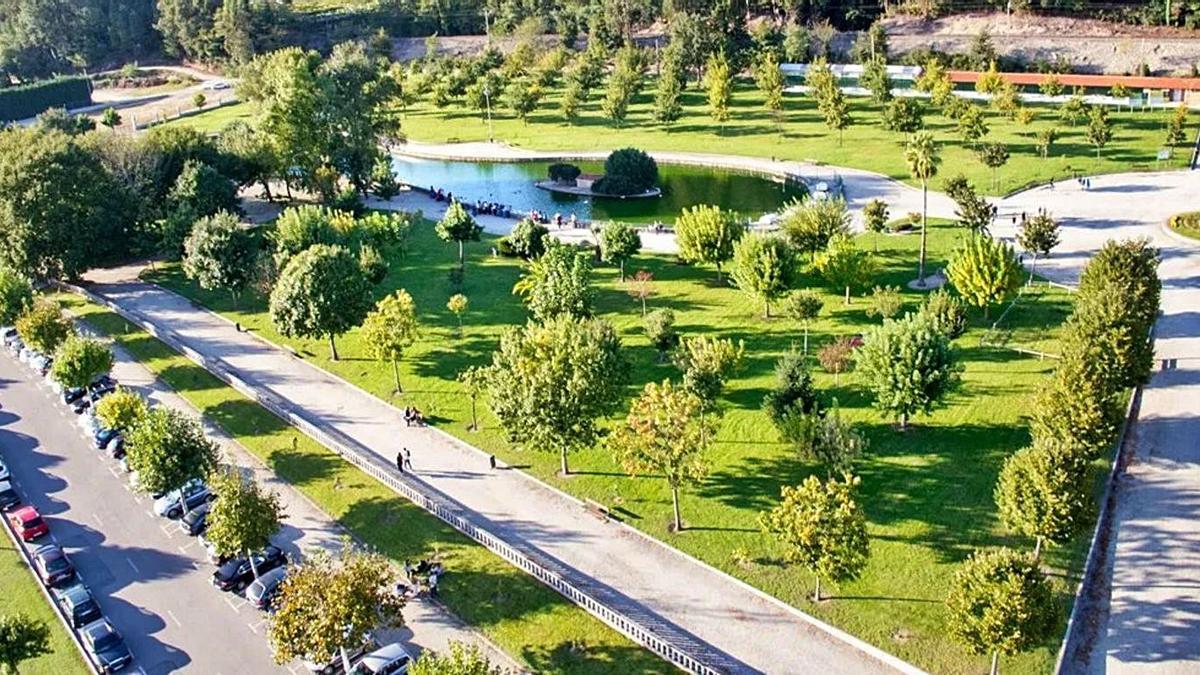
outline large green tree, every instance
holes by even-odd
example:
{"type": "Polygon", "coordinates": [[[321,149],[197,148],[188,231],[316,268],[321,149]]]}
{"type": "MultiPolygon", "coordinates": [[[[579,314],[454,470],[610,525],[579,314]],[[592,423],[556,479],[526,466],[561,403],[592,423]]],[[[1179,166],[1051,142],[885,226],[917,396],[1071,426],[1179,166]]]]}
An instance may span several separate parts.
{"type": "Polygon", "coordinates": [[[848,235],[850,231],[850,214],[844,199],[826,199],[824,200],[813,200],[794,206],[785,213],[782,228],[787,237],[797,249],[808,252],[814,256],[828,246],[830,241],[837,235],[848,235]]]}
{"type": "Polygon", "coordinates": [[[527,272],[515,285],[514,292],[525,297],[534,320],[545,321],[559,315],[586,317],[592,314],[593,291],[590,286],[591,268],[591,255],[575,246],[551,240],[542,256],[531,263],[527,272]]]}
{"type": "Polygon", "coordinates": [[[794,253],[784,238],[772,235],[750,234],[737,242],[734,248],[732,278],[741,290],[754,299],[764,304],[766,318],[771,317],[771,303],[785,296],[796,282],[798,269],[794,253]]]}
{"type": "Polygon", "coordinates": [[[868,251],[858,248],[854,238],[846,234],[836,234],[829,242],[827,248],[816,257],[816,268],[833,288],[844,291],[844,303],[850,305],[852,289],[866,285],[872,277],[875,271],[874,260],[868,251]]]}
{"type": "Polygon", "coordinates": [[[1040,439],[1032,445],[1021,449],[1006,459],[999,475],[994,495],[1001,522],[1010,530],[1035,540],[1034,559],[1038,559],[1044,541],[1062,544],[1086,527],[1093,507],[1087,468],[1087,458],[1082,452],[1051,439],[1040,439]]]}
{"type": "Polygon", "coordinates": [[[270,298],[270,314],[274,325],[285,336],[311,338],[328,337],[332,359],[338,359],[335,337],[356,326],[370,309],[370,286],[356,258],[345,248],[338,246],[316,245],[296,255],[282,272],[270,298]]]}
{"type": "MultiPolygon", "coordinates": [[[[216,468],[219,454],[216,444],[207,438],[198,421],[173,408],[162,406],[150,409],[126,434],[128,463],[130,468],[137,472],[137,486],[147,494],[164,494],[181,488],[191,480],[204,478],[216,468]]],[[[186,503],[180,493],[180,511],[187,511],[186,503]]]]}
{"type": "Polygon", "coordinates": [[[955,358],[947,337],[921,315],[910,315],[897,320],[885,320],[883,325],[869,331],[856,355],[858,371],[874,398],[876,407],[882,412],[892,414],[899,418],[900,428],[905,429],[911,415],[918,412],[928,413],[958,382],[955,358]]]}
{"type": "Polygon", "coordinates": [[[464,252],[464,244],[468,241],[479,241],[483,229],[466,210],[461,203],[453,202],[435,227],[435,233],[444,241],[453,241],[458,243],[459,269],[463,269],[465,263],[464,252]]]}
{"type": "Polygon", "coordinates": [[[399,375],[398,362],[417,337],[419,325],[415,304],[410,294],[405,289],[399,289],[392,294],[378,301],[372,311],[367,314],[362,326],[362,339],[372,357],[382,361],[390,362],[394,380],[395,392],[402,392],[399,375]]]}
{"type": "Polygon", "coordinates": [[[82,388],[92,383],[99,377],[109,372],[113,366],[114,358],[110,348],[98,340],[74,335],[67,338],[56,350],[50,373],[52,378],[60,385],[66,388],[82,388]]]}
{"type": "Polygon", "coordinates": [[[688,262],[697,262],[715,264],[717,271],[717,281],[721,280],[721,264],[733,257],[733,245],[745,234],[746,228],[735,213],[714,205],[698,205],[684,209],[676,219],[675,230],[680,258],[688,262]]]}
{"type": "Polygon", "coordinates": [[[52,652],[50,644],[50,627],[46,622],[31,618],[23,614],[2,614],[0,618],[0,665],[4,666],[6,674],[16,675],[21,662],[33,659],[52,652]]]}
{"type": "Polygon", "coordinates": [[[1049,582],[1032,557],[1016,553],[1008,549],[975,552],[955,574],[946,600],[949,617],[947,624],[950,635],[966,646],[973,654],[992,654],[991,673],[997,675],[999,654],[1009,655],[1035,648],[1054,631],[1058,623],[1059,605],[1049,582]]]}
{"type": "Polygon", "coordinates": [[[597,420],[612,411],[619,403],[619,393],[628,376],[627,362],[621,353],[620,339],[611,324],[599,319],[585,319],[561,313],[540,325],[531,323],[522,328],[511,328],[503,334],[489,370],[488,389],[491,406],[512,441],[530,449],[554,452],[559,455],[562,474],[569,473],[567,457],[570,452],[591,446],[597,438],[597,420]]]}
{"type": "Polygon", "coordinates": [[[866,521],[856,498],[859,479],[848,474],[839,479],[821,480],[811,475],[796,487],[783,487],[781,504],[760,515],[760,523],[764,531],[774,536],[784,549],[784,557],[788,562],[801,565],[816,576],[815,601],[821,601],[821,579],[825,578],[835,581],[852,580],[860,576],[870,554],[870,544],[866,529],[866,521]]]}
{"type": "Polygon", "coordinates": [[[652,472],[664,476],[671,491],[673,512],[673,531],[680,532],[683,528],[679,504],[679,490],[685,485],[698,483],[708,474],[708,465],[703,455],[716,432],[712,416],[703,415],[705,404],[697,396],[665,379],[661,384],[652,382],[647,384],[638,398],[633,403],[623,425],[618,426],[608,440],[617,461],[633,476],[652,472]]]}
{"type": "Polygon", "coordinates": [[[258,577],[258,570],[254,565],[253,554],[264,549],[281,526],[284,510],[278,494],[263,488],[249,476],[244,476],[237,467],[223,466],[208,476],[208,484],[216,498],[207,515],[205,537],[219,555],[229,557],[243,555],[251,561],[253,574],[258,577]]]}
{"type": "Polygon", "coordinates": [[[741,364],[745,350],[742,341],[735,343],[729,339],[701,335],[682,340],[674,358],[674,364],[683,372],[683,387],[704,402],[706,410],[714,407],[727,379],[741,364]]]}
{"type": "Polygon", "coordinates": [[[97,402],[95,406],[95,414],[98,421],[106,428],[119,431],[125,431],[134,427],[139,423],[149,410],[148,404],[138,393],[121,385],[114,391],[97,402]]]}
{"type": "Polygon", "coordinates": [[[955,254],[946,270],[948,280],[967,303],[983,309],[985,319],[991,305],[1008,301],[1018,290],[1021,283],[1020,265],[1011,247],[1005,242],[983,235],[972,235],[955,254]]]}
{"type": "Polygon", "coordinates": [[[228,291],[234,299],[235,307],[243,291],[251,281],[257,258],[257,241],[233,213],[222,211],[212,216],[200,219],[194,225],[184,245],[183,269],[186,275],[207,290],[219,289],[228,291]]]}

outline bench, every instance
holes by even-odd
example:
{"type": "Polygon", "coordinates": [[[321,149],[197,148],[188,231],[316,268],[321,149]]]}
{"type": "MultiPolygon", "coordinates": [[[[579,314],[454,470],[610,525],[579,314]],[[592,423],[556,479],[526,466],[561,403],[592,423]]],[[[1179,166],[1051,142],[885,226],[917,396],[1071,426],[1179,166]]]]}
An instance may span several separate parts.
{"type": "Polygon", "coordinates": [[[603,504],[591,499],[585,498],[582,501],[587,511],[598,517],[602,520],[608,520],[611,516],[609,508],[603,504]]]}

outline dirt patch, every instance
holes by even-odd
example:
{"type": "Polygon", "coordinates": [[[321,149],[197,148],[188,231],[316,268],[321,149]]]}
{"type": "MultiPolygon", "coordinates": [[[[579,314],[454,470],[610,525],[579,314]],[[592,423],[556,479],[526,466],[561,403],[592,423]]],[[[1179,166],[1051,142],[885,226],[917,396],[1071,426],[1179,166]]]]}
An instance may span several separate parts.
{"type": "Polygon", "coordinates": [[[895,16],[887,18],[884,23],[889,34],[930,35],[974,35],[985,28],[994,36],[1095,37],[1114,38],[1123,37],[1170,38],[1196,40],[1200,37],[1197,32],[1175,27],[1137,25],[1109,22],[1096,19],[1049,16],[1026,13],[1005,14],[997,12],[957,14],[932,20],[926,20],[916,16],[895,16]]]}

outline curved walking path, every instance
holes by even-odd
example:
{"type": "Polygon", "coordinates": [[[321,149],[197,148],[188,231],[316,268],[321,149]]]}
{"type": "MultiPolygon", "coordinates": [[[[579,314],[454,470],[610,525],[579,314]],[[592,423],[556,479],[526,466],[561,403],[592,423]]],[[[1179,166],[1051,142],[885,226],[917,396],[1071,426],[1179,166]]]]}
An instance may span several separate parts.
{"type": "Polygon", "coordinates": [[[1092,635],[1090,658],[1075,657],[1064,664],[1065,673],[1166,674],[1200,673],[1200,242],[1185,239],[1164,229],[1165,220],[1174,213],[1200,208],[1200,171],[1165,173],[1136,173],[1094,177],[1089,191],[1072,182],[1031,190],[1000,201],[1000,218],[994,234],[1005,238],[1015,235],[1012,216],[1046,207],[1062,224],[1062,242],[1048,261],[1038,263],[1038,272],[1064,283],[1075,283],[1084,264],[1105,241],[1115,238],[1148,237],[1161,249],[1162,313],[1155,329],[1157,368],[1143,392],[1139,416],[1133,429],[1133,457],[1118,483],[1116,508],[1109,541],[1111,590],[1107,616],[1084,617],[1092,635]]]}

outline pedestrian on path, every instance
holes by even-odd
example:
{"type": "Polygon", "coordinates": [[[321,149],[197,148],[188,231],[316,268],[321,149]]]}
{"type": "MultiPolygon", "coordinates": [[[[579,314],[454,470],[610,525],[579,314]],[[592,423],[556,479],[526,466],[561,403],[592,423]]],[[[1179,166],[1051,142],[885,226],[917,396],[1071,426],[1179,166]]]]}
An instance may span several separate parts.
{"type": "Polygon", "coordinates": [[[411,451],[407,447],[403,447],[403,460],[404,468],[411,472],[413,471],[413,467],[411,461],[411,451]]]}
{"type": "Polygon", "coordinates": [[[396,454],[396,466],[400,473],[404,473],[404,450],[401,451],[396,454]]]}
{"type": "Polygon", "coordinates": [[[490,465],[490,469],[494,471],[496,469],[497,465],[496,457],[494,455],[490,455],[489,460],[490,465]]]}

